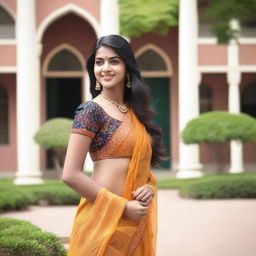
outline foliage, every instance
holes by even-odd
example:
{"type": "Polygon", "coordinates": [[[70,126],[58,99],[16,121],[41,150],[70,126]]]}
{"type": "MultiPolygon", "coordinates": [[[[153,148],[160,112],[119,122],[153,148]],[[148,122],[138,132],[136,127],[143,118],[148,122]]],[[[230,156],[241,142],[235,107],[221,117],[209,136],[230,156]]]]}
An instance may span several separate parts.
{"type": "Polygon", "coordinates": [[[251,175],[245,176],[247,175],[232,174],[234,175],[211,177],[212,178],[198,180],[182,187],[180,191],[181,195],[198,199],[205,199],[238,198],[256,198],[256,175],[251,175]]]}
{"type": "Polygon", "coordinates": [[[256,120],[248,115],[246,114],[232,114],[228,112],[224,111],[212,111],[200,115],[199,117],[192,120],[188,122],[181,135],[184,142],[188,144],[195,143],[200,143],[207,142],[205,143],[216,142],[223,142],[233,140],[240,140],[244,142],[251,142],[256,141],[256,120]]]}
{"type": "Polygon", "coordinates": [[[174,178],[159,180],[158,183],[158,188],[163,189],[180,189],[180,196],[199,199],[237,198],[256,198],[256,172],[249,173],[248,171],[244,173],[236,174],[216,174],[206,175],[202,177],[198,178],[190,179],[180,179],[174,178]]]}
{"type": "Polygon", "coordinates": [[[66,255],[66,251],[57,236],[53,234],[48,232],[44,232],[39,228],[26,221],[17,220],[8,218],[0,218],[0,255],[5,256],[12,256],[16,255],[23,256],[62,256],[66,255]]]}
{"type": "Polygon", "coordinates": [[[205,1],[200,1],[209,3],[209,7],[208,7],[206,12],[206,16],[210,21],[214,23],[213,30],[214,34],[217,36],[219,43],[228,43],[232,39],[236,39],[238,35],[236,30],[230,28],[229,23],[232,19],[236,19],[243,23],[256,21],[256,15],[255,17],[256,9],[256,0],[246,0],[248,1],[240,0],[209,0],[205,1]]]}
{"type": "Polygon", "coordinates": [[[188,122],[181,134],[184,143],[190,144],[195,143],[206,143],[210,149],[212,153],[214,159],[216,163],[217,171],[219,172],[223,171],[224,167],[224,157],[222,151],[223,142],[234,140],[239,140],[243,142],[256,142],[256,119],[253,118],[246,114],[232,114],[228,112],[224,111],[212,111],[200,115],[199,117],[192,120],[188,122]]]}
{"type": "Polygon", "coordinates": [[[71,119],[63,118],[55,118],[48,120],[39,130],[36,134],[35,133],[34,139],[39,145],[47,149],[54,148],[66,148],[68,144],[68,140],[69,138],[72,121],[71,119]]]}
{"type": "Polygon", "coordinates": [[[163,0],[159,1],[155,0],[119,0],[120,8],[120,18],[121,34],[128,37],[139,36],[144,33],[154,32],[161,34],[167,34],[171,26],[176,26],[178,23],[178,0],[163,0]]]}
{"type": "Polygon", "coordinates": [[[48,181],[46,180],[44,184],[37,185],[23,186],[17,186],[13,184],[11,180],[5,179],[0,179],[0,211],[17,210],[24,209],[29,205],[36,204],[59,205],[77,205],[81,197],[73,191],[73,190],[61,182],[59,181],[48,181]]]}
{"type": "Polygon", "coordinates": [[[64,164],[65,156],[69,138],[72,121],[71,119],[63,118],[55,118],[48,120],[39,130],[36,134],[35,133],[34,139],[39,145],[47,149],[50,149],[52,154],[53,154],[53,160],[55,168],[60,173],[64,164]]]}

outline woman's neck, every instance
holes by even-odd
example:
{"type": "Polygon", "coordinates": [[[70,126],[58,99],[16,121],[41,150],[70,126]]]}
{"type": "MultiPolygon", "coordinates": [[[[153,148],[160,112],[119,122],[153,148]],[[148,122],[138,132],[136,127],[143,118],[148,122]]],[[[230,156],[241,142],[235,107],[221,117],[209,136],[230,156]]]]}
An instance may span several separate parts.
{"type": "Polygon", "coordinates": [[[119,90],[113,88],[109,89],[103,88],[102,92],[105,96],[114,101],[120,104],[123,104],[124,102],[124,91],[122,88],[121,91],[118,87],[119,90]]]}

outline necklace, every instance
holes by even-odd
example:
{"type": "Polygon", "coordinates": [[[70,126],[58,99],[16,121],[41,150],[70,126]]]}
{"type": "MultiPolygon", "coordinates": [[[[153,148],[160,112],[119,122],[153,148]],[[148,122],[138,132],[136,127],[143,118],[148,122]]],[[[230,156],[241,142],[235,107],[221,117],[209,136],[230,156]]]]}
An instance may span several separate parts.
{"type": "Polygon", "coordinates": [[[104,94],[103,93],[102,91],[101,94],[103,97],[104,98],[108,101],[117,106],[118,110],[122,113],[127,113],[128,111],[128,109],[126,105],[124,104],[120,104],[114,101],[109,98],[104,94]]]}

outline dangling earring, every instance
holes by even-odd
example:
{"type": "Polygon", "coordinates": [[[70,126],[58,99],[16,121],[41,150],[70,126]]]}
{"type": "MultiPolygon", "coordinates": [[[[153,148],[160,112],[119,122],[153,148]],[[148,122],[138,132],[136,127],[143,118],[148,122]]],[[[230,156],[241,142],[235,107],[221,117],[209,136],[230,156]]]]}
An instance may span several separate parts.
{"type": "Polygon", "coordinates": [[[131,83],[130,74],[127,74],[127,79],[126,86],[127,88],[131,88],[132,83],[131,85],[131,83]]]}
{"type": "Polygon", "coordinates": [[[95,90],[100,91],[101,90],[101,86],[99,82],[96,80],[96,83],[95,90]]]}

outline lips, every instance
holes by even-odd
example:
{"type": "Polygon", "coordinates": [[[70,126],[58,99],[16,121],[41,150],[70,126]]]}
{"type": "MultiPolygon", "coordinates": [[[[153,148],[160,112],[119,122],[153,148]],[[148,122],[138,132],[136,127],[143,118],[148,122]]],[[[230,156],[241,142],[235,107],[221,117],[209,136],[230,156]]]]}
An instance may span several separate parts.
{"type": "Polygon", "coordinates": [[[106,75],[102,76],[103,80],[108,81],[112,79],[113,75],[106,75]]]}

